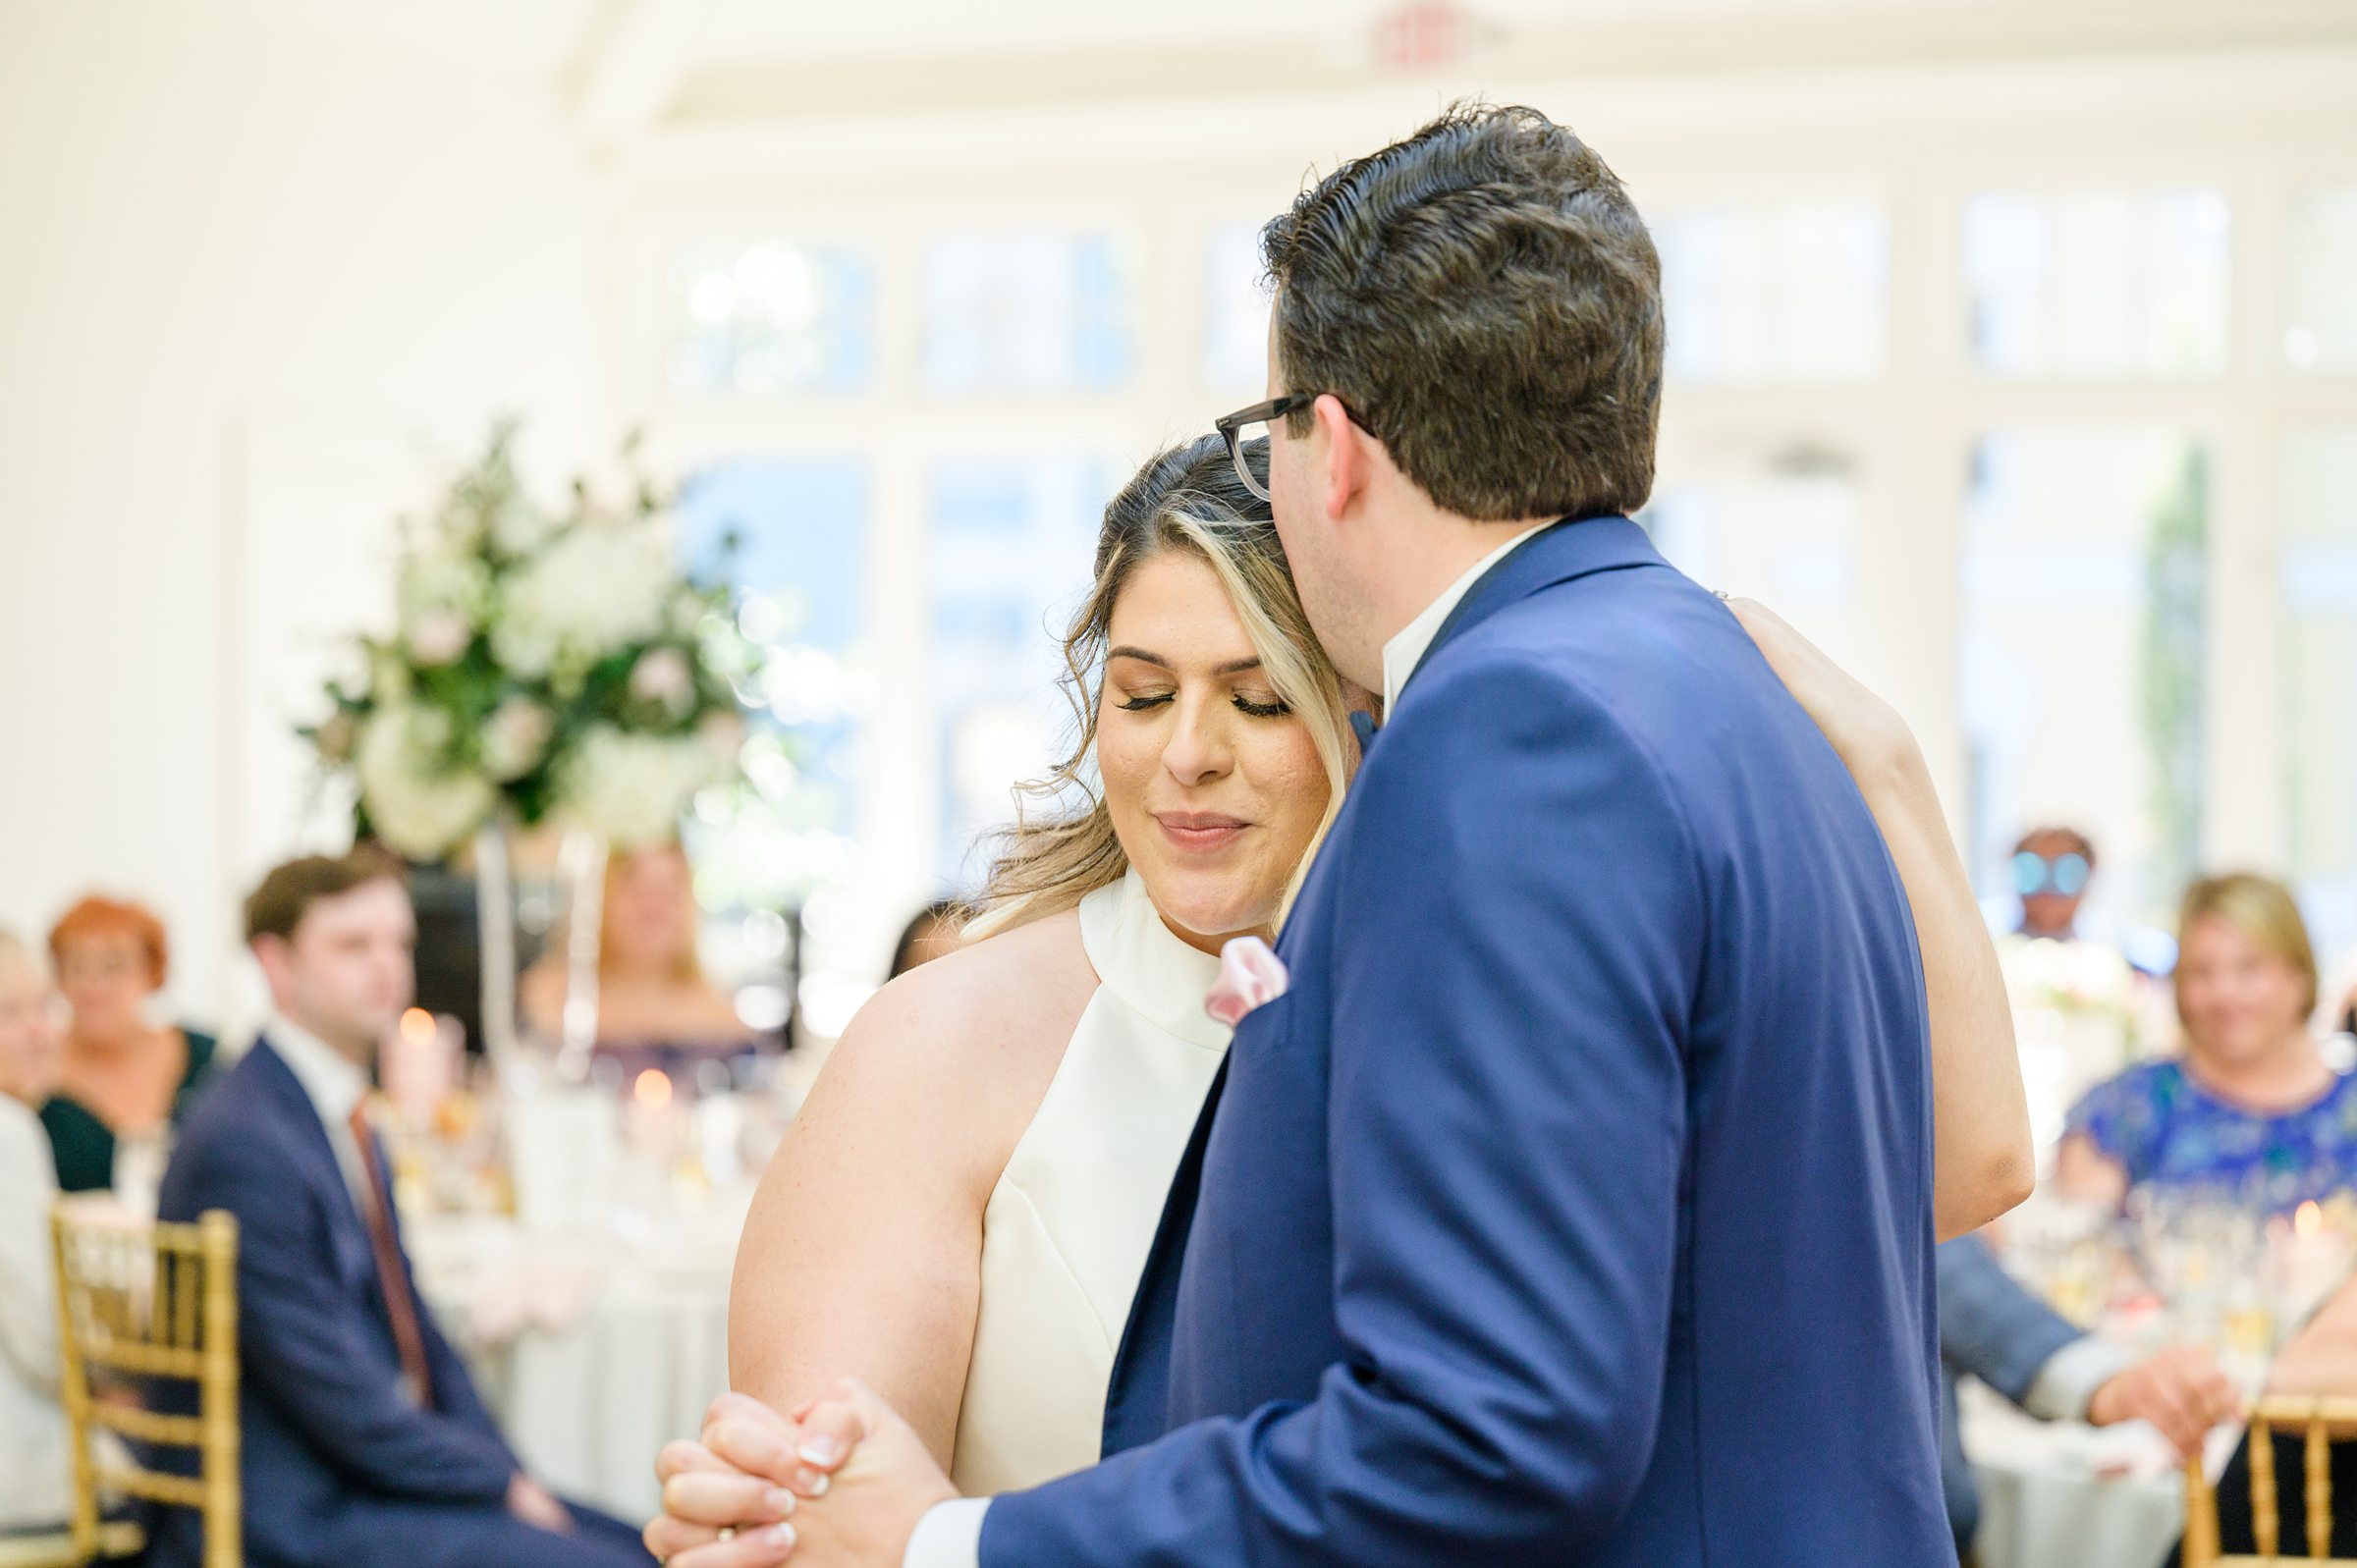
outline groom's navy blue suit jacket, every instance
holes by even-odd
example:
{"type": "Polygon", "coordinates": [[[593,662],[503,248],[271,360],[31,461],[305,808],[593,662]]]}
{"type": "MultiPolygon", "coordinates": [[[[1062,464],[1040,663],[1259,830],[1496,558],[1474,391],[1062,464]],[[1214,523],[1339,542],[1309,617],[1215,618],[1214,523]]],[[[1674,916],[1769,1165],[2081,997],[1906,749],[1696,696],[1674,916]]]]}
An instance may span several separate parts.
{"type": "Polygon", "coordinates": [[[1165,1216],[1114,1378],[1103,1465],[990,1506],[980,1542],[986,1568],[1233,1568],[1237,1565],[1926,1565],[1953,1561],[1938,1472],[1928,1032],[1919,954],[1902,886],[1844,767],[1723,605],[1663,563],[1635,523],[1615,516],[1555,527],[1507,557],[1459,606],[1375,740],[1280,943],[1291,989],[1245,1019],[1165,1216]]]}

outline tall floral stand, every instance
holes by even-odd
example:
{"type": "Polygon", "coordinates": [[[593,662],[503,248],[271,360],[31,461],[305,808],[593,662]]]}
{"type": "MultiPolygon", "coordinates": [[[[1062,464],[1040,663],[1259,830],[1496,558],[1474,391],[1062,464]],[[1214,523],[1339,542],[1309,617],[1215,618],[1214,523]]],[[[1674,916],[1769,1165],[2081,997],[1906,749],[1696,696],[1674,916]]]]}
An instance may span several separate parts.
{"type": "Polygon", "coordinates": [[[558,1040],[534,1043],[554,1050],[553,1061],[525,1049],[519,1026],[516,875],[509,825],[498,821],[482,828],[473,842],[477,892],[483,1043],[486,1057],[501,1082],[511,1086],[546,1071],[560,1083],[586,1082],[596,1040],[598,1013],[598,965],[606,846],[596,836],[576,830],[566,832],[559,848],[558,869],[563,915],[554,927],[562,936],[566,984],[558,1040]]]}
{"type": "Polygon", "coordinates": [[[483,1047],[488,1061],[501,1085],[513,1085],[522,1067],[518,1045],[516,918],[513,871],[508,831],[503,823],[487,823],[474,838],[483,1047]]]}

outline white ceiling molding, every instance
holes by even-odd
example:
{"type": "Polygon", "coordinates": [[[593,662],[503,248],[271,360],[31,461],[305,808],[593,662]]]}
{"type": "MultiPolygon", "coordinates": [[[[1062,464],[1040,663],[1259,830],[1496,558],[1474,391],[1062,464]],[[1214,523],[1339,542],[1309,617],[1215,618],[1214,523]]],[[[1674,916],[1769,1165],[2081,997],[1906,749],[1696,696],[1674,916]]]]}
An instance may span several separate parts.
{"type": "Polygon", "coordinates": [[[610,0],[592,27],[574,74],[572,108],[576,130],[594,152],[614,152],[650,129],[674,104],[706,44],[708,18],[701,0],[610,0]]]}
{"type": "Polygon", "coordinates": [[[1352,91],[1220,98],[1136,97],[1118,104],[1008,106],[994,111],[926,109],[921,89],[888,113],[697,121],[657,127],[629,149],[620,167],[628,178],[655,186],[770,179],[790,171],[796,189],[869,187],[880,174],[903,182],[925,172],[1011,169],[1120,172],[1142,161],[1161,165],[1176,146],[1206,162],[1325,165],[1404,132],[1451,94],[1479,88],[1494,101],[1531,101],[1612,146],[1706,142],[1768,155],[1782,141],[1850,134],[1869,124],[1878,142],[1953,137],[1959,123],[1977,124],[1993,144],[2035,140],[2049,127],[2069,125],[2100,141],[2110,121],[2138,125],[2155,101],[2197,105],[2205,123],[2296,121],[2315,137],[2357,135],[2357,44],[2284,52],[1911,66],[1869,72],[1825,69],[1603,80],[1521,69],[1479,82],[1370,82],[1352,91]]]}
{"type": "MultiPolygon", "coordinates": [[[[1390,6],[1311,4],[1253,27],[1200,21],[1171,35],[1147,31],[1139,14],[1106,12],[1048,34],[1037,26],[1065,0],[975,9],[999,29],[985,46],[955,27],[860,54],[845,48],[853,36],[881,42],[890,28],[872,18],[860,33],[842,16],[800,34],[754,23],[736,0],[709,0],[716,21],[667,121],[680,130],[698,123],[825,120],[875,114],[1107,107],[1147,101],[1311,97],[1462,75],[1594,81],[2159,56],[2194,57],[2357,45],[2357,4],[2341,0],[2000,0],[1933,5],[1916,1],[1683,0],[1640,11],[1597,2],[1548,11],[1509,0],[1460,7],[1471,46],[1454,68],[1422,75],[1384,68],[1369,48],[1390,6]]],[[[1136,8],[1170,29],[1170,8],[1136,8]]],[[[1226,0],[1204,0],[1188,12],[1218,11],[1226,0]]]]}

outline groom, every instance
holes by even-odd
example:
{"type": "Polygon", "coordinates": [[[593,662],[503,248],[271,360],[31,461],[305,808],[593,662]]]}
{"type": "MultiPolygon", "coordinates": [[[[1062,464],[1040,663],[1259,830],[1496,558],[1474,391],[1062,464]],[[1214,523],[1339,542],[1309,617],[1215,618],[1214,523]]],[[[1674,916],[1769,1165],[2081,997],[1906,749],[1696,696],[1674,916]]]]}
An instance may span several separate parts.
{"type": "Polygon", "coordinates": [[[794,1512],[795,1563],[881,1568],[1230,1568],[1233,1565],[1952,1564],[1938,1471],[1927,1021],[1916,941],[1896,872],[1845,769],[1718,601],[1666,565],[1633,521],[1651,487],[1664,339],[1656,252],[1622,187],[1590,148],[1532,110],[1461,110],[1322,181],[1266,232],[1274,315],[1268,462],[1277,523],[1312,622],[1343,674],[1385,696],[1387,716],[1283,934],[1290,991],[1244,1018],[1171,1198],[1113,1378],[1102,1465],[1026,1492],[959,1501],[907,1426],[854,1384],[809,1414],[803,1442],[834,1484],[794,1512]]]}

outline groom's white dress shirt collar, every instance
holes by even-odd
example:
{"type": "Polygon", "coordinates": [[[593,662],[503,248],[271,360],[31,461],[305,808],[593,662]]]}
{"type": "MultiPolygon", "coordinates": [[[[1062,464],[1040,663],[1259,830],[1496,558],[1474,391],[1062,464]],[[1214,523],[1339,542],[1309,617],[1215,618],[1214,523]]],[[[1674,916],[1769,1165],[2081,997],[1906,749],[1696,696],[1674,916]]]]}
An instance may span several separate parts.
{"type": "MultiPolygon", "coordinates": [[[[1483,558],[1449,587],[1386,644],[1383,651],[1384,714],[1393,713],[1402,688],[1424,657],[1452,613],[1487,572],[1547,526],[1543,524],[1515,535],[1483,558]]],[[[923,1516],[909,1540],[902,1568],[978,1568],[980,1536],[989,1498],[960,1498],[936,1505],[923,1516]]]]}
{"type": "Polygon", "coordinates": [[[1449,618],[1476,584],[1498,564],[1549,525],[1542,524],[1511,537],[1478,562],[1387,642],[1383,651],[1383,687],[1384,711],[1386,718],[1394,711],[1402,689],[1424,658],[1449,618]]]}
{"type": "Polygon", "coordinates": [[[353,1112],[363,1102],[368,1086],[366,1075],[356,1063],[318,1037],[281,1016],[273,1017],[260,1033],[298,1079],[322,1123],[351,1192],[365,1217],[370,1184],[349,1123],[353,1112]]]}

